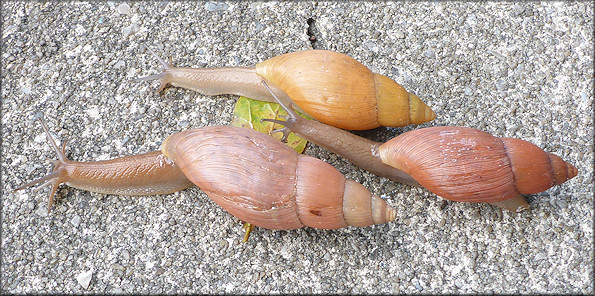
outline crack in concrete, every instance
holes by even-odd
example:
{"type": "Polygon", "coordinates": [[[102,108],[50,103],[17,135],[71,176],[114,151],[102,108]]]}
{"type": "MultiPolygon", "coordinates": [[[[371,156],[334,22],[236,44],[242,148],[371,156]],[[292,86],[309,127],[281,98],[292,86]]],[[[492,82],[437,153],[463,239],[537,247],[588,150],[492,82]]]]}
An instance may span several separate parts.
{"type": "Polygon", "coordinates": [[[316,29],[315,22],[314,18],[309,18],[307,21],[308,26],[307,33],[308,37],[309,35],[309,40],[311,43],[313,49],[317,49],[316,41],[317,41],[318,30],[316,29]]]}

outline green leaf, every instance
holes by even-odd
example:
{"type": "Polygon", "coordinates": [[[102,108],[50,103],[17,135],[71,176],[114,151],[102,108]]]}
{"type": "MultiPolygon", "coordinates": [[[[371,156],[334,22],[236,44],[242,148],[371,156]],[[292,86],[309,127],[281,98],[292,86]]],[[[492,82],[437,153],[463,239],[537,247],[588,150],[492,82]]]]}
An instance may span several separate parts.
{"type": "MultiPolygon", "coordinates": [[[[271,135],[272,131],[282,128],[284,126],[270,122],[259,122],[263,119],[275,119],[284,120],[278,116],[285,116],[288,114],[276,103],[259,101],[244,97],[240,97],[235,106],[233,113],[233,119],[230,125],[235,126],[249,128],[270,135],[279,140],[282,138],[282,133],[275,133],[271,135]]],[[[297,136],[293,133],[290,133],[287,139],[287,145],[293,149],[298,153],[302,153],[306,147],[307,141],[297,136]]],[[[298,112],[301,117],[311,120],[312,118],[305,114],[298,112]]]]}

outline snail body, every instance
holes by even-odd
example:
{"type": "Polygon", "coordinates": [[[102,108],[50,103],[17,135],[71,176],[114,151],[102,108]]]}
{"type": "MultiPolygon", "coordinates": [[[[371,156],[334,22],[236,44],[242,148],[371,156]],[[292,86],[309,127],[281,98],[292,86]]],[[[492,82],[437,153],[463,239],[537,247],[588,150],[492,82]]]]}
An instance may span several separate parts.
{"type": "Polygon", "coordinates": [[[355,164],[377,175],[408,184],[422,186],[434,193],[449,200],[465,202],[485,202],[515,212],[530,208],[522,194],[532,194],[544,191],[555,185],[561,184],[577,175],[577,169],[554,154],[548,153],[527,141],[511,138],[500,138],[476,129],[461,127],[431,127],[414,130],[404,133],[384,143],[374,142],[342,130],[317,122],[301,118],[283,103],[279,102],[289,115],[286,121],[264,119],[286,126],[282,131],[286,134],[291,131],[346,158],[355,164]]]}
{"type": "Polygon", "coordinates": [[[404,88],[388,77],[374,73],[358,61],[344,54],[325,50],[305,50],[281,55],[259,63],[254,68],[234,67],[206,69],[192,68],[177,68],[157,57],[165,68],[162,73],[134,80],[136,81],[160,79],[160,91],[168,84],[190,89],[207,95],[234,94],[262,100],[273,101],[272,95],[259,83],[263,79],[269,82],[274,93],[282,100],[287,101],[291,98],[301,109],[319,121],[340,128],[352,130],[362,130],[375,128],[381,126],[396,127],[411,124],[420,124],[434,119],[436,115],[418,96],[407,92],[404,88]]]}
{"type": "Polygon", "coordinates": [[[372,194],[361,184],[347,179],[331,165],[312,157],[299,154],[282,143],[267,135],[245,128],[222,126],[205,127],[178,133],[167,138],[162,145],[162,150],[138,155],[123,157],[105,161],[81,162],[70,161],[58,147],[42,122],[43,127],[52,146],[58,155],[54,171],[48,175],[19,187],[15,191],[43,182],[51,185],[49,204],[50,208],[56,191],[61,182],[76,188],[107,194],[143,195],[166,194],[182,190],[194,184],[198,186],[219,205],[236,217],[253,225],[273,229],[292,229],[307,226],[316,228],[333,229],[349,226],[362,227],[391,221],[396,218],[395,211],[380,198],[372,194]]]}
{"type": "Polygon", "coordinates": [[[391,221],[395,219],[395,211],[387,205],[385,201],[371,193],[359,183],[346,179],[340,172],[330,165],[313,157],[299,154],[282,143],[267,135],[249,129],[227,126],[215,126],[185,131],[170,136],[161,144],[163,154],[174,161],[186,176],[220,206],[241,220],[260,227],[272,229],[292,229],[306,226],[315,228],[334,229],[349,226],[362,227],[391,221]]]}
{"type": "Polygon", "coordinates": [[[187,188],[193,185],[172,161],[165,158],[159,151],[102,161],[86,162],[70,161],[65,155],[63,146],[60,150],[49,133],[48,127],[42,122],[42,126],[53,149],[58,154],[58,159],[54,161],[54,167],[53,172],[43,177],[28,183],[14,190],[15,192],[42,182],[46,185],[52,185],[49,195],[48,212],[51,208],[54,196],[60,184],[64,183],[71,187],[106,194],[133,195],[152,195],[173,193],[187,188]]]}

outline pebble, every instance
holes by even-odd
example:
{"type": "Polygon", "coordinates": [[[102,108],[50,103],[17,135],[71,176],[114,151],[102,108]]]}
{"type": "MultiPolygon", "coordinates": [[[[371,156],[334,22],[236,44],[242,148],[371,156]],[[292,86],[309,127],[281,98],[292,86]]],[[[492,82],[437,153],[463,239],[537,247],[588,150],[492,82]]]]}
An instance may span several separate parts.
{"type": "Polygon", "coordinates": [[[82,289],[87,289],[90,285],[90,284],[92,277],[93,272],[92,270],[88,270],[90,271],[80,273],[76,278],[77,282],[84,288],[82,289]]]}
{"type": "Polygon", "coordinates": [[[114,68],[119,69],[124,68],[126,66],[126,62],[122,60],[118,61],[114,66],[114,68]]]}
{"type": "Polygon", "coordinates": [[[403,31],[399,30],[398,29],[395,33],[395,37],[399,39],[404,39],[405,37],[405,33],[403,31]]]}
{"type": "Polygon", "coordinates": [[[229,7],[229,5],[225,3],[220,2],[222,3],[207,2],[205,5],[206,9],[211,12],[219,11],[223,11],[228,9],[229,7]]]}
{"type": "Polygon", "coordinates": [[[226,249],[229,243],[225,240],[224,239],[220,239],[219,244],[221,249],[224,250],[226,249]]]}
{"type": "Polygon", "coordinates": [[[508,86],[507,82],[503,80],[497,80],[495,84],[497,89],[501,91],[507,90],[508,86]]]}
{"type": "Polygon", "coordinates": [[[128,261],[130,260],[130,254],[127,250],[123,250],[125,251],[122,251],[122,256],[123,260],[128,261]]]}
{"type": "Polygon", "coordinates": [[[79,226],[81,221],[81,217],[77,215],[72,218],[71,223],[75,228],[79,226]]]}
{"type": "Polygon", "coordinates": [[[536,260],[542,260],[547,258],[547,255],[544,253],[541,252],[537,254],[534,259],[534,260],[538,261],[536,260]]]}
{"type": "Polygon", "coordinates": [[[123,289],[119,287],[114,287],[116,288],[112,288],[114,289],[112,290],[108,293],[115,294],[123,294],[124,292],[124,290],[123,289]]]}
{"type": "Polygon", "coordinates": [[[123,14],[129,14],[130,8],[130,6],[129,5],[125,3],[121,3],[117,8],[118,13],[123,14]]]}
{"type": "Polygon", "coordinates": [[[47,206],[42,206],[38,205],[37,210],[36,208],[35,213],[37,216],[44,217],[48,216],[48,211],[47,206]]]}
{"type": "Polygon", "coordinates": [[[456,279],[455,282],[454,281],[456,287],[460,289],[463,287],[463,283],[458,279],[456,279]]]}
{"type": "Polygon", "coordinates": [[[568,208],[568,204],[565,200],[561,199],[557,199],[556,202],[557,206],[561,209],[565,209],[568,208]]]}
{"type": "Polygon", "coordinates": [[[489,233],[492,233],[493,231],[493,227],[491,225],[487,225],[486,227],[486,231],[489,233]]]}
{"type": "Polygon", "coordinates": [[[179,125],[181,129],[187,129],[190,124],[188,121],[184,120],[183,120],[179,122],[179,125]]]}
{"type": "Polygon", "coordinates": [[[423,290],[423,287],[422,287],[417,279],[413,279],[412,282],[416,289],[420,292],[424,291],[423,290]]]}
{"type": "Polygon", "coordinates": [[[378,46],[375,42],[371,41],[367,41],[363,43],[363,46],[368,49],[368,50],[373,52],[377,52],[379,51],[379,47],[378,46]]]}
{"type": "Polygon", "coordinates": [[[129,36],[134,34],[138,32],[140,28],[139,27],[136,23],[135,23],[123,28],[122,29],[122,35],[124,39],[128,38],[129,36]]]}
{"type": "Polygon", "coordinates": [[[429,58],[434,59],[436,56],[435,52],[432,50],[426,50],[428,51],[424,52],[424,55],[429,58]]]}

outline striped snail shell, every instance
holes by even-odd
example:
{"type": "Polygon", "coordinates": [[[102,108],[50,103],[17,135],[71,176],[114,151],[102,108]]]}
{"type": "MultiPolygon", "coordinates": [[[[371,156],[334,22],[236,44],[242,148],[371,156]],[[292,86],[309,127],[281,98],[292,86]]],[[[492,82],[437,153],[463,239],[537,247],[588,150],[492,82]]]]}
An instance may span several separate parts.
{"type": "Polygon", "coordinates": [[[306,50],[281,55],[256,64],[256,73],[282,90],[299,106],[310,115],[327,124],[340,128],[354,130],[372,129],[381,126],[396,127],[411,124],[420,124],[434,119],[437,115],[417,96],[408,92],[393,80],[385,76],[371,72],[368,68],[356,60],[344,54],[326,50],[306,50]]]}
{"type": "MultiPolygon", "coordinates": [[[[515,198],[522,194],[532,194],[544,191],[551,187],[562,183],[577,175],[577,169],[554,154],[548,153],[527,141],[511,138],[500,138],[476,129],[461,127],[432,127],[410,131],[393,138],[379,147],[379,153],[383,162],[407,173],[423,186],[438,195],[450,200],[468,202],[481,202],[498,203],[515,198]]],[[[519,205],[518,211],[524,209],[525,205],[519,205]]]]}
{"type": "Polygon", "coordinates": [[[299,154],[282,143],[267,135],[248,129],[229,126],[213,126],[184,131],[170,136],[163,142],[161,148],[164,155],[174,161],[189,180],[199,187],[220,206],[239,219],[257,226],[270,229],[292,229],[306,226],[315,228],[334,229],[349,226],[356,226],[360,227],[392,221],[396,218],[395,211],[380,198],[373,195],[359,183],[346,179],[341,173],[329,164],[312,157],[299,154]]]}

